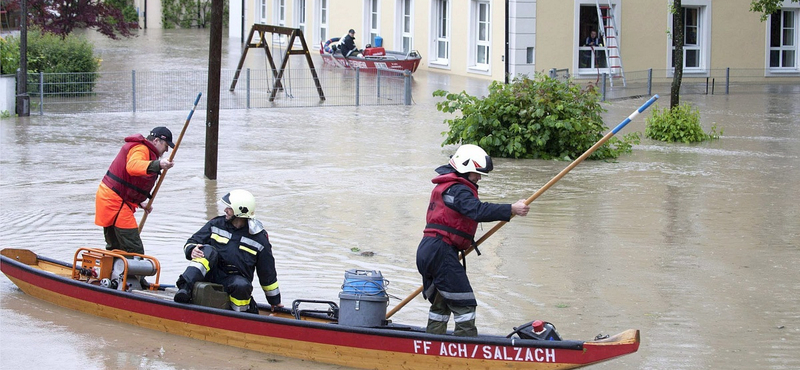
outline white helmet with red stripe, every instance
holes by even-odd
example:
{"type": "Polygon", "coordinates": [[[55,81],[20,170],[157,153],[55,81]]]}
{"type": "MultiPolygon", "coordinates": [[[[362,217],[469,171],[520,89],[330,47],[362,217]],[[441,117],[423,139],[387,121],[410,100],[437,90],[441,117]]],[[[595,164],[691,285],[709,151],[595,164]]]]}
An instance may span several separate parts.
{"type": "Polygon", "coordinates": [[[475,173],[483,175],[487,175],[493,168],[491,157],[481,148],[479,146],[470,144],[464,144],[458,148],[455,154],[450,159],[449,164],[458,172],[463,174],[470,173],[475,173]]]}

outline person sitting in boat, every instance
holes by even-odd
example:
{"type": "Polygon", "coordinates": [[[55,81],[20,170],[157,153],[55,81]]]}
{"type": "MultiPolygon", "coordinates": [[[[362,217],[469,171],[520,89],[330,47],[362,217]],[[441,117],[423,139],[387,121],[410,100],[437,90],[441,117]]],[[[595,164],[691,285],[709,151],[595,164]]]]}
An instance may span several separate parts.
{"type": "MultiPolygon", "coordinates": [[[[150,193],[162,169],[169,169],[175,164],[167,159],[161,158],[170,148],[174,148],[171,131],[165,127],[155,127],[146,138],[141,133],[124,138],[125,143],[111,164],[100,184],[96,193],[96,205],[95,224],[103,227],[106,249],[111,250],[117,249],[134,253],[144,254],[144,249],[134,214],[137,208],[142,207],[142,202],[151,197],[150,193]]],[[[144,211],[148,213],[152,211],[151,208],[144,211]]]]}
{"type": "Polygon", "coordinates": [[[258,309],[252,297],[254,273],[257,269],[260,284],[273,311],[278,307],[282,307],[275,263],[267,233],[260,222],[255,217],[255,200],[252,194],[245,190],[236,189],[219,199],[225,206],[224,214],[210,220],[198,231],[188,239],[184,247],[185,256],[191,263],[177,281],[176,285],[179,289],[174,298],[174,302],[189,303],[192,299],[192,289],[197,282],[208,282],[222,284],[230,300],[230,306],[234,311],[258,313],[258,309]]]}
{"type": "Polygon", "coordinates": [[[341,52],[344,57],[346,58],[358,52],[355,43],[355,29],[350,29],[347,34],[341,40],[338,48],[341,52]]]}
{"type": "Polygon", "coordinates": [[[477,336],[478,332],[475,323],[477,303],[466,273],[466,263],[463,267],[459,262],[459,251],[463,252],[473,245],[478,222],[501,221],[509,221],[512,215],[526,216],[530,208],[522,199],[513,204],[495,204],[480,201],[478,197],[478,181],[493,169],[492,160],[483,149],[476,145],[466,144],[459,147],[447,164],[439,167],[435,170],[439,175],[432,180],[435,186],[432,192],[426,218],[427,224],[417,250],[416,261],[418,270],[423,279],[423,296],[431,302],[426,332],[436,334],[445,334],[450,315],[454,315],[455,327],[454,334],[458,336],[477,336]]]}

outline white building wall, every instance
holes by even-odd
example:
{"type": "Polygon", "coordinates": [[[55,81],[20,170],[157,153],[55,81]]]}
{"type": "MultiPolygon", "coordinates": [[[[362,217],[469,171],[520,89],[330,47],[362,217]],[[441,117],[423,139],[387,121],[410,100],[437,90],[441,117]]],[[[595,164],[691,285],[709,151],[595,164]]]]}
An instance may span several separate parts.
{"type": "Polygon", "coordinates": [[[532,77],[536,70],[535,66],[536,54],[536,6],[537,0],[509,0],[509,56],[509,73],[510,77],[522,75],[528,75],[532,77]]]}

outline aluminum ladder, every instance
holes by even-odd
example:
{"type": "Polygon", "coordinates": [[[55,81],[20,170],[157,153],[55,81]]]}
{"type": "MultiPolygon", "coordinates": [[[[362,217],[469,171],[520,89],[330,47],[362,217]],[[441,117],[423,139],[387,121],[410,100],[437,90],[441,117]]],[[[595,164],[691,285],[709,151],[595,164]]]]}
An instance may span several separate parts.
{"type": "Polygon", "coordinates": [[[614,10],[609,0],[604,4],[600,4],[600,0],[596,0],[596,5],[598,16],[598,29],[603,30],[601,36],[603,39],[606,50],[605,56],[606,60],[606,65],[609,69],[610,81],[612,88],[614,85],[614,78],[622,78],[623,87],[626,83],[624,72],[619,44],[619,34],[614,15],[614,10]]]}

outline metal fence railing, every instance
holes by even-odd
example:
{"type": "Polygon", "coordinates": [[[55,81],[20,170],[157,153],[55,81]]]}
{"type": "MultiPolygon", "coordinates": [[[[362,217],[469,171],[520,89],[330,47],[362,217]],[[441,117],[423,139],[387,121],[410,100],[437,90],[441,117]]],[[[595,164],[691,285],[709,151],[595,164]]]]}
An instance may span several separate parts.
{"type": "MultiPolygon", "coordinates": [[[[208,75],[206,70],[146,71],[134,71],[128,72],[67,73],[50,73],[28,74],[28,91],[32,113],[123,112],[180,110],[200,92],[207,96],[208,75]]],[[[357,69],[351,70],[339,69],[333,70],[317,69],[318,81],[324,98],[320,98],[320,93],[311,70],[307,69],[286,69],[279,84],[275,83],[276,79],[271,70],[242,70],[235,88],[231,90],[235,70],[221,70],[220,97],[220,109],[242,109],[276,107],[341,106],[376,105],[411,105],[411,73],[406,71],[357,69]]],[[[205,109],[205,100],[201,100],[198,109],[205,109]]]]}
{"type": "MultiPolygon", "coordinates": [[[[723,94],[761,92],[777,89],[789,93],[800,93],[800,76],[765,77],[764,69],[739,69],[725,68],[710,70],[707,76],[698,77],[684,74],[681,83],[681,95],[723,94]]],[[[614,77],[614,82],[612,87],[610,76],[604,73],[599,75],[597,79],[573,79],[574,82],[582,84],[596,84],[601,93],[603,101],[638,97],[643,96],[651,96],[655,93],[670,93],[672,78],[667,75],[671,70],[662,69],[658,70],[648,69],[649,70],[631,71],[625,71],[625,83],[618,77],[614,77]]],[[[550,77],[567,79],[571,77],[568,69],[550,69],[550,77]]]]}

